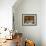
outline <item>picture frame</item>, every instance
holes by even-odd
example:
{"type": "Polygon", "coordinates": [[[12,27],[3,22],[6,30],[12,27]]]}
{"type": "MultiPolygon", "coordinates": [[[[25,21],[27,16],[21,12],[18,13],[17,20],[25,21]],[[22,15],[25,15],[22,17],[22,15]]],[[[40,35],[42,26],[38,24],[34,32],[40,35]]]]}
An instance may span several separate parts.
{"type": "Polygon", "coordinates": [[[22,14],[22,26],[36,26],[37,24],[37,14],[22,14]]]}

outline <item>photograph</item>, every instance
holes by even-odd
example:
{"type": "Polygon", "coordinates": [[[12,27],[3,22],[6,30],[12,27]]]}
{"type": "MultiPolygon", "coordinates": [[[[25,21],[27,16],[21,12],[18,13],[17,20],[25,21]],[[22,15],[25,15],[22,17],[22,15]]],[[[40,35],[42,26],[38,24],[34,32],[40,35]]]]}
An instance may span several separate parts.
{"type": "Polygon", "coordinates": [[[37,14],[22,14],[22,25],[29,26],[33,26],[37,24],[37,14]]]}

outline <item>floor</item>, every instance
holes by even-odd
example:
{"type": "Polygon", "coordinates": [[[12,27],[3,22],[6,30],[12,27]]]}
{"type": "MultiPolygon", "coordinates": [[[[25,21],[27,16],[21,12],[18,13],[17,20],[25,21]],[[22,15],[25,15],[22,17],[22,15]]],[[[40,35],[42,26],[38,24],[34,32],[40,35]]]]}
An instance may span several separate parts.
{"type": "Polygon", "coordinates": [[[5,40],[7,41],[1,44],[3,45],[0,45],[1,46],[16,46],[15,41],[15,39],[11,40],[5,40]]]}
{"type": "Polygon", "coordinates": [[[23,42],[22,37],[18,36],[21,34],[18,35],[13,37],[14,38],[10,40],[2,39],[0,39],[0,46],[23,46],[22,40],[23,42]],[[3,42],[5,40],[7,41],[5,42],[3,42]],[[3,43],[1,43],[2,41],[3,43]]]}
{"type": "MultiPolygon", "coordinates": [[[[6,40],[6,42],[2,43],[0,46],[16,46],[16,39],[11,39],[13,40],[6,40]]],[[[24,46],[24,45],[21,41],[21,45],[19,42],[20,45],[17,44],[17,46],[24,46]]]]}

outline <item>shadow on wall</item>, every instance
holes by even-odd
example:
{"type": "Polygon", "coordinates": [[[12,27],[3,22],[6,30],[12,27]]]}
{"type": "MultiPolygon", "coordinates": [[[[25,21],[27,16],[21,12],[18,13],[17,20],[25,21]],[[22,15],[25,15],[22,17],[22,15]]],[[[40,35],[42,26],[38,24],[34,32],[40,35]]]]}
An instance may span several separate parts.
{"type": "Polygon", "coordinates": [[[18,6],[20,6],[23,1],[24,0],[17,0],[13,6],[12,8],[15,8],[13,9],[18,8],[18,6]]]}

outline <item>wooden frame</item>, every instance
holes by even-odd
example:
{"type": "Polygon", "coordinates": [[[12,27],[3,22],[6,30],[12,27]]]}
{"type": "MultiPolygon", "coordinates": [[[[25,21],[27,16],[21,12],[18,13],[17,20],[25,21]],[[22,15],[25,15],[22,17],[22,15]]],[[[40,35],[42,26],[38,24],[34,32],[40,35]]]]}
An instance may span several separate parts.
{"type": "Polygon", "coordinates": [[[25,26],[36,26],[37,24],[37,14],[22,14],[22,25],[25,26]]]}

